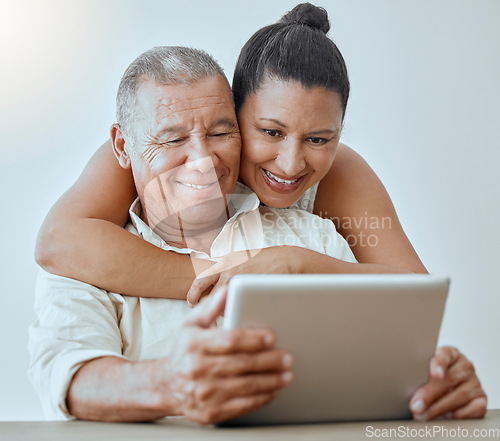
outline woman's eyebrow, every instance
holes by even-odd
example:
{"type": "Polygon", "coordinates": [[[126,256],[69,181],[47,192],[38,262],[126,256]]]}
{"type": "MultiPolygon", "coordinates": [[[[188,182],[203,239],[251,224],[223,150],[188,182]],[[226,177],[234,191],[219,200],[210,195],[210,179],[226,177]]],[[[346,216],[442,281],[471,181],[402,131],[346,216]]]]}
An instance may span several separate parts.
{"type": "Polygon", "coordinates": [[[264,121],[270,121],[275,123],[279,125],[284,128],[288,128],[287,125],[280,121],[273,118],[267,118],[263,117],[265,118],[259,118],[259,120],[264,121]]]}
{"type": "Polygon", "coordinates": [[[333,130],[331,129],[322,129],[324,130],[319,130],[311,132],[308,133],[311,135],[317,135],[327,133],[331,134],[333,136],[337,133],[338,129],[333,130]]]}
{"type": "MultiPolygon", "coordinates": [[[[315,135],[327,133],[331,134],[333,136],[337,133],[338,129],[333,129],[335,130],[329,129],[322,129],[320,130],[313,131],[308,133],[311,135],[315,135]]],[[[280,121],[276,119],[272,118],[268,118],[262,117],[264,118],[259,118],[259,120],[264,121],[270,121],[275,123],[286,129],[288,128],[287,125],[280,121]]]]}

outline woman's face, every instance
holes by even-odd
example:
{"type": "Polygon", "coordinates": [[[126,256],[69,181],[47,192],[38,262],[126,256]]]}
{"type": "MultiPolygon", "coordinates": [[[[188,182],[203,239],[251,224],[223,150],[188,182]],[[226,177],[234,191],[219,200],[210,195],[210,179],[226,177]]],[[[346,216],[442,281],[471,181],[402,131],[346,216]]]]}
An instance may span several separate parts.
{"type": "Polygon", "coordinates": [[[267,78],[257,93],[247,97],[239,113],[238,118],[242,139],[242,152],[240,170],[240,180],[254,191],[265,205],[281,208],[290,206],[309,188],[321,180],[329,170],[338,147],[342,122],[342,109],[339,95],[322,87],[307,89],[297,82],[286,82],[267,78]]]}

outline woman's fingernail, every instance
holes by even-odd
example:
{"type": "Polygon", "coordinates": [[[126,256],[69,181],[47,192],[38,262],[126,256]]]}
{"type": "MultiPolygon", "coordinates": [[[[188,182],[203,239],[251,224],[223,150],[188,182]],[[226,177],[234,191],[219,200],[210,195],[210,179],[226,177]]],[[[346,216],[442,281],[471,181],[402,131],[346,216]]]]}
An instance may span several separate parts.
{"type": "Polygon", "coordinates": [[[291,371],[287,371],[282,374],[282,378],[285,384],[289,384],[293,379],[293,373],[291,371]]]}
{"type": "Polygon", "coordinates": [[[423,412],[425,408],[425,406],[422,400],[420,399],[411,404],[411,410],[414,412],[419,413],[423,412]]]}

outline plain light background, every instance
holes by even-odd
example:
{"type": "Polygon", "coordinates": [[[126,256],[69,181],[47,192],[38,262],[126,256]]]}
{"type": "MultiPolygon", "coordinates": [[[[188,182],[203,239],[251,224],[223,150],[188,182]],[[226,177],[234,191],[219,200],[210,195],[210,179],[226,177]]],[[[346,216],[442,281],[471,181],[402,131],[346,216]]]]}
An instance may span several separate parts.
{"type": "MultiPolygon", "coordinates": [[[[361,153],[382,179],[393,200],[405,230],[429,271],[452,277],[452,285],[439,343],[457,345],[474,363],[489,397],[489,408],[500,408],[500,356],[498,351],[500,298],[499,169],[500,157],[499,112],[500,94],[500,2],[493,0],[418,0],[323,0],[320,4],[328,10],[333,25],[330,34],[344,55],[350,74],[352,91],[342,140],[361,153]]],[[[142,52],[156,45],[184,45],[205,49],[223,65],[230,80],[239,49],[256,29],[276,21],[297,3],[289,0],[217,1],[46,0],[42,1],[0,0],[0,46],[2,63],[0,71],[0,183],[3,193],[1,228],[0,385],[0,420],[28,420],[44,418],[38,400],[28,382],[27,328],[35,317],[32,309],[37,268],[33,259],[34,243],[40,224],[53,202],[74,182],[92,153],[108,138],[110,125],[114,122],[114,100],[119,80],[127,65],[142,52]]]]}

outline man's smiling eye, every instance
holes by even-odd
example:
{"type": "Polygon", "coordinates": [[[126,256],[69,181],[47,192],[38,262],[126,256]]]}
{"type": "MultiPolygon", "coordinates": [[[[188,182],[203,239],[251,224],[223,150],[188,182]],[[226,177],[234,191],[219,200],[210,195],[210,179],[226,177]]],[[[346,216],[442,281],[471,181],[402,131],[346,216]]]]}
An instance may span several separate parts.
{"type": "Polygon", "coordinates": [[[271,137],[280,137],[282,135],[280,131],[279,130],[271,129],[263,129],[263,132],[270,136],[271,137]]]}
{"type": "Polygon", "coordinates": [[[215,133],[210,136],[217,137],[221,137],[226,136],[230,133],[224,132],[220,132],[222,133],[215,133]]]}
{"type": "Polygon", "coordinates": [[[160,145],[165,146],[169,146],[178,145],[184,142],[185,140],[185,138],[180,138],[172,140],[171,140],[160,143],[160,145]]]}

